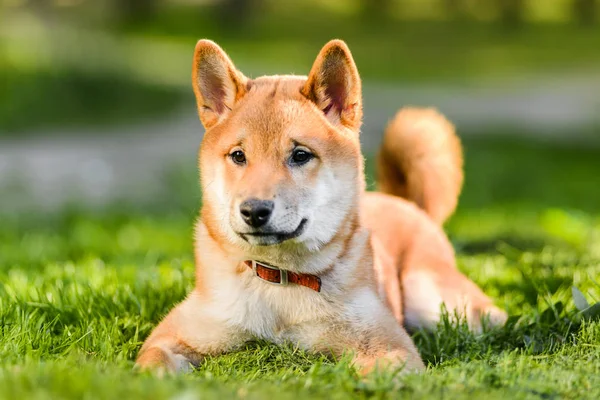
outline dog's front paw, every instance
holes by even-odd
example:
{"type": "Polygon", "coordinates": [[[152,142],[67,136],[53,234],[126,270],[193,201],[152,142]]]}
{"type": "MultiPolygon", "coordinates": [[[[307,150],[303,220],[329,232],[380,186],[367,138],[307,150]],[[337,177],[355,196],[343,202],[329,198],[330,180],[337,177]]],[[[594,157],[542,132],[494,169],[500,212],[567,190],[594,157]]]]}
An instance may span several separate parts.
{"type": "Polygon", "coordinates": [[[171,354],[158,347],[151,347],[142,352],[139,356],[134,367],[134,369],[142,371],[151,371],[160,377],[161,377],[167,374],[174,374],[180,372],[186,372],[192,370],[192,364],[186,357],[180,354],[171,354]]]}
{"type": "Polygon", "coordinates": [[[402,374],[419,372],[424,370],[425,366],[418,353],[414,353],[402,350],[392,351],[380,356],[369,355],[365,354],[357,356],[354,361],[355,366],[357,367],[361,375],[365,376],[375,371],[394,369],[400,368],[402,374]]]}
{"type": "Polygon", "coordinates": [[[481,333],[483,326],[494,328],[504,326],[508,318],[507,312],[493,305],[488,305],[487,307],[475,308],[471,314],[469,321],[468,321],[470,329],[477,333],[481,333]]]}

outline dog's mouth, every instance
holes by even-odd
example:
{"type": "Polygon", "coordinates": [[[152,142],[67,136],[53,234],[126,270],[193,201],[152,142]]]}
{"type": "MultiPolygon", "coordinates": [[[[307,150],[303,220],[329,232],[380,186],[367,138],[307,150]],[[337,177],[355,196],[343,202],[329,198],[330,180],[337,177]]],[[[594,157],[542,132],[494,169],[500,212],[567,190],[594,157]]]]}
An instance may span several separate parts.
{"type": "Polygon", "coordinates": [[[295,230],[291,232],[260,231],[243,233],[237,232],[237,233],[242,239],[249,243],[261,246],[265,246],[279,244],[297,237],[301,235],[305,231],[308,219],[303,219],[295,230]]]}

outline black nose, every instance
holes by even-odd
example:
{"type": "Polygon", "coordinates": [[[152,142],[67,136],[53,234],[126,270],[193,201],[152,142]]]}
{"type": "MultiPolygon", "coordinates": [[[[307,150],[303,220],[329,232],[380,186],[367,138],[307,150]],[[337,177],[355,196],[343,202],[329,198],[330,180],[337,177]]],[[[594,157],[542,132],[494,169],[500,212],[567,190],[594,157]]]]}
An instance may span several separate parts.
{"type": "Polygon", "coordinates": [[[257,228],[267,223],[272,213],[274,206],[274,202],[269,200],[261,200],[252,198],[245,201],[240,205],[240,212],[245,222],[251,226],[257,228]]]}

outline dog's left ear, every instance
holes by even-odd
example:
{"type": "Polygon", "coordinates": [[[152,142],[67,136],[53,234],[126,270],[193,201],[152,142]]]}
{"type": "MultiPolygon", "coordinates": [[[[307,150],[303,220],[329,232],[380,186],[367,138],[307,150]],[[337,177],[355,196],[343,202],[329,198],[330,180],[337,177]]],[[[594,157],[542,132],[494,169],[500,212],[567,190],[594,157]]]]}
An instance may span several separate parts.
{"type": "Polygon", "coordinates": [[[347,45],[342,40],[332,40],[323,47],[314,63],[307,80],[302,90],[302,94],[317,105],[325,114],[328,119],[334,124],[340,124],[357,131],[360,127],[362,120],[362,104],[361,83],[357,68],[347,45]]]}

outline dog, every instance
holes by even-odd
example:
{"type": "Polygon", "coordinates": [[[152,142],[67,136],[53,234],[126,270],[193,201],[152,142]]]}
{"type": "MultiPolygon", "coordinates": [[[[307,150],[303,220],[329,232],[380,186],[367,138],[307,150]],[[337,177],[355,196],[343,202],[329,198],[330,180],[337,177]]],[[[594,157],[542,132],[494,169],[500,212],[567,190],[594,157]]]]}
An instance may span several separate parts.
{"type": "Polygon", "coordinates": [[[406,108],[399,111],[386,129],[378,160],[378,193],[366,192],[359,132],[362,120],[361,80],[348,46],[341,40],[332,40],[323,47],[307,76],[265,76],[251,80],[238,71],[226,53],[211,40],[199,40],[194,51],[192,81],[200,119],[206,130],[198,155],[203,205],[195,230],[196,288],[160,322],[144,343],[135,365],[139,368],[176,372],[199,366],[205,357],[231,352],[251,340],[262,339],[278,344],[290,343],[300,348],[336,357],[349,353],[356,368],[365,375],[375,368],[401,368],[405,371],[418,371],[426,368],[406,329],[435,328],[444,307],[478,330],[485,318],[492,326],[502,324],[507,316],[473,282],[457,270],[454,251],[441,226],[455,210],[463,181],[461,144],[450,121],[433,109],[406,108]]]}

